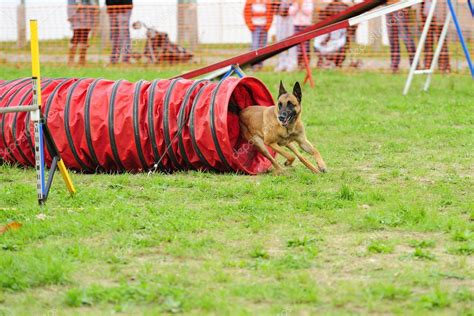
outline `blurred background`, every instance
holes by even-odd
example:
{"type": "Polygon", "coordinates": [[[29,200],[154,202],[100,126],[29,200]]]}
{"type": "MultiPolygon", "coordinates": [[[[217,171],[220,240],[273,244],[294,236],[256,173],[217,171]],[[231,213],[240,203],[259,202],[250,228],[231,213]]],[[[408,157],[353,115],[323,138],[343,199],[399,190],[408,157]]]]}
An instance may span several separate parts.
{"type": "MultiPolygon", "coordinates": [[[[1,0],[0,5],[0,64],[27,65],[30,61],[28,19],[35,19],[39,21],[41,60],[42,64],[73,64],[80,54],[84,55],[82,64],[96,66],[106,66],[112,63],[129,67],[136,65],[143,65],[161,68],[180,66],[185,69],[213,63],[249,51],[252,39],[251,33],[245,22],[244,15],[245,0],[134,0],[128,25],[131,40],[127,48],[131,58],[122,62],[113,60],[110,5],[108,9],[104,0],[90,2],[86,13],[88,32],[85,53],[77,52],[74,61],[71,60],[71,47],[75,49],[72,40],[74,15],[84,15],[84,6],[65,0],[42,1],[38,0],[1,0]]],[[[348,32],[351,44],[344,52],[344,61],[336,66],[346,69],[354,69],[390,71],[390,46],[386,17],[382,17],[360,25],[353,33],[348,32]]],[[[467,65],[453,25],[451,25],[448,35],[448,55],[441,58],[449,58],[451,72],[467,72],[467,65]]],[[[454,0],[458,16],[472,56],[474,44],[474,20],[471,16],[465,0],[454,0]]],[[[416,44],[423,28],[423,9],[420,4],[407,10],[407,18],[402,21],[416,44]]],[[[312,24],[322,19],[322,13],[331,2],[330,0],[315,0],[313,4],[312,24]]],[[[336,68],[334,64],[319,64],[313,45],[310,45],[311,66],[316,67],[336,68]]],[[[409,64],[403,38],[400,38],[401,69],[408,69],[409,64]]],[[[268,33],[268,43],[275,42],[277,29],[274,18],[268,33]]],[[[435,15],[442,25],[445,7],[439,6],[435,15]]],[[[265,63],[264,67],[276,67],[277,56],[265,63]]],[[[341,1],[349,6],[357,2],[341,1]]],[[[432,36],[430,40],[436,44],[436,36],[432,36]]]]}

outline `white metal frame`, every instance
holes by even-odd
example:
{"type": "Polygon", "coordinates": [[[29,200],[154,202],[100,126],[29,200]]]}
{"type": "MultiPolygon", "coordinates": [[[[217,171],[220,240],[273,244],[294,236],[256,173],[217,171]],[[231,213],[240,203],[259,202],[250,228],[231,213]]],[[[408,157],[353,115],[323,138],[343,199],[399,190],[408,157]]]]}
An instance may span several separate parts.
{"type": "MultiPolygon", "coordinates": [[[[448,11],[446,15],[445,23],[444,25],[438,41],[434,56],[428,73],[427,72],[427,77],[424,86],[424,91],[427,91],[430,85],[432,77],[432,73],[433,74],[440,55],[442,50],[443,44],[446,39],[447,33],[449,29],[449,25],[451,21],[451,13],[448,11]]],[[[403,93],[405,94],[409,91],[407,89],[407,91],[403,93]]]]}
{"type": "Polygon", "coordinates": [[[423,90],[426,91],[428,90],[431,82],[432,76],[435,70],[439,57],[441,53],[444,42],[446,39],[447,34],[451,20],[451,12],[448,10],[446,14],[446,19],[442,31],[438,40],[437,46],[431,63],[430,69],[418,70],[416,69],[419,63],[422,51],[423,51],[426,40],[427,35],[430,27],[437,4],[437,0],[433,0],[418,44],[415,56],[410,68],[409,74],[404,87],[403,94],[406,95],[409,91],[414,75],[425,74],[427,75],[424,86],[423,90]]]}

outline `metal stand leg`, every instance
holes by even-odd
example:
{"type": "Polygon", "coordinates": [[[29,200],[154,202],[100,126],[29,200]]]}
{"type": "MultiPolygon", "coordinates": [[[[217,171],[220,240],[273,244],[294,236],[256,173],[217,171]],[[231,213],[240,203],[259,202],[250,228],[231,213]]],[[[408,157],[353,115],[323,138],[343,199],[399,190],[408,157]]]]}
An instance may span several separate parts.
{"type": "Polygon", "coordinates": [[[421,53],[423,49],[430,26],[432,21],[435,9],[437,4],[437,0],[433,0],[428,16],[426,21],[419,41],[414,59],[411,65],[409,74],[402,94],[406,95],[409,90],[420,59],[421,53]]]}
{"type": "Polygon", "coordinates": [[[245,75],[241,68],[236,64],[234,65],[232,65],[230,69],[222,76],[221,81],[229,77],[235,73],[238,77],[242,78],[246,76],[245,75]]]}
{"type": "Polygon", "coordinates": [[[442,50],[443,45],[446,39],[447,34],[451,20],[451,14],[448,12],[446,16],[445,24],[444,25],[438,41],[435,53],[432,61],[431,64],[430,70],[427,76],[424,87],[424,91],[427,91],[430,85],[432,77],[432,73],[433,74],[441,52],[442,50]]]}
{"type": "Polygon", "coordinates": [[[469,51],[463,36],[460,24],[456,16],[455,10],[451,1],[452,0],[447,0],[448,5],[452,16],[453,21],[457,31],[459,39],[465,55],[466,60],[468,63],[472,78],[474,78],[474,68],[470,55],[469,51]]]}

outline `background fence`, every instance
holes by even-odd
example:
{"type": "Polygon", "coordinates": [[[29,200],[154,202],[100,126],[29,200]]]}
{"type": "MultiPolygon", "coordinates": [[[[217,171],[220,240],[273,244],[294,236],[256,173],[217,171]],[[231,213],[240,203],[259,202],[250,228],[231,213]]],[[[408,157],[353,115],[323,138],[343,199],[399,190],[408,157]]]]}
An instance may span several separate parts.
{"type": "MultiPolygon", "coordinates": [[[[161,0],[154,3],[136,3],[131,11],[130,27],[131,45],[131,58],[127,66],[142,65],[149,65],[157,68],[174,66],[178,63],[184,68],[191,68],[212,63],[248,51],[250,47],[251,35],[245,24],[243,13],[245,0],[198,1],[194,4],[179,4],[173,0],[161,0]],[[147,31],[145,25],[159,32],[148,31],[157,41],[147,42],[147,31]],[[142,21],[141,27],[136,29],[131,26],[136,21],[142,21]],[[150,54],[150,46],[155,54],[150,54]],[[166,33],[171,44],[167,43],[166,33]]],[[[22,4],[11,2],[0,2],[0,64],[26,64],[30,61],[28,41],[29,35],[27,20],[34,18],[39,21],[40,33],[41,62],[51,64],[67,64],[71,49],[71,40],[73,33],[68,17],[68,5],[64,4],[22,4]]],[[[389,40],[386,16],[360,25],[351,37],[351,46],[346,51],[342,68],[355,67],[362,69],[390,69],[390,57],[389,40]]],[[[108,65],[111,61],[112,46],[110,21],[111,15],[104,6],[98,6],[88,13],[92,19],[92,29],[88,37],[85,61],[88,65],[100,66],[108,65]]],[[[453,26],[451,26],[448,37],[449,57],[452,71],[465,71],[467,66],[453,26]]],[[[471,16],[465,0],[459,0],[455,4],[462,27],[472,55],[474,44],[474,20],[471,16]]],[[[396,23],[404,23],[416,45],[423,26],[423,11],[420,4],[407,10],[406,19],[396,23]]],[[[331,1],[316,0],[314,4],[313,23],[321,19],[321,13],[331,1]]],[[[400,46],[402,59],[401,68],[408,68],[407,50],[401,37],[400,46]]],[[[276,26],[274,21],[269,31],[269,42],[275,41],[276,26]]],[[[435,16],[441,25],[444,7],[437,8],[435,16]]],[[[265,67],[276,67],[276,56],[265,63],[265,67]]],[[[313,66],[317,65],[318,56],[312,51],[310,60],[313,66]]],[[[77,47],[75,63],[81,53],[77,47]]],[[[433,35],[436,35],[436,25],[433,25],[433,35]]],[[[322,66],[333,67],[333,63],[322,66]]],[[[348,6],[354,4],[348,0],[348,6]]]]}

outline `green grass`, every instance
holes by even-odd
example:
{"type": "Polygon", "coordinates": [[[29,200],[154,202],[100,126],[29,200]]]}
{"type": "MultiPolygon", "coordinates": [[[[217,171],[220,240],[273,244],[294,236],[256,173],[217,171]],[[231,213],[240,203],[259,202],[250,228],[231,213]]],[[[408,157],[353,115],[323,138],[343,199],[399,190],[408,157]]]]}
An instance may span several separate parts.
{"type": "MultiPolygon", "coordinates": [[[[34,170],[0,165],[0,226],[16,220],[24,226],[0,235],[0,314],[84,314],[140,313],[233,314],[429,314],[472,314],[474,301],[474,268],[473,123],[472,108],[474,97],[471,79],[467,75],[435,76],[429,94],[419,91],[421,83],[418,77],[408,98],[400,94],[406,76],[357,72],[315,72],[316,88],[305,86],[303,93],[304,120],[309,138],[320,150],[328,165],[329,173],[315,176],[298,163],[284,176],[262,175],[258,176],[189,172],[173,174],[71,175],[79,193],[73,198],[68,196],[61,179],[57,176],[46,208],[36,206],[34,170]]],[[[84,76],[134,80],[170,77],[176,72],[156,72],[149,68],[66,68],[44,67],[41,74],[48,77],[84,76]]],[[[304,74],[256,73],[275,94],[281,77],[288,86],[304,74]]],[[[0,78],[7,79],[28,76],[30,68],[1,67],[0,78]]]]}

